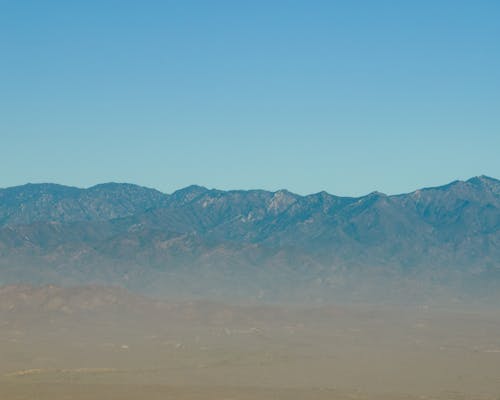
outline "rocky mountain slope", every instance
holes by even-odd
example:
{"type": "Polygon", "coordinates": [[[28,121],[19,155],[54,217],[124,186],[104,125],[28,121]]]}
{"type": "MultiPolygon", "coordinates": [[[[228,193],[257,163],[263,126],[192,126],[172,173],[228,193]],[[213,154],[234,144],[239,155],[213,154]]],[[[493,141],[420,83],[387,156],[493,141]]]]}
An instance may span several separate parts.
{"type": "Polygon", "coordinates": [[[318,293],[318,284],[327,292],[362,288],[368,283],[397,279],[399,290],[406,290],[401,280],[425,280],[430,286],[453,282],[454,286],[483,287],[500,282],[500,180],[483,176],[438,187],[421,189],[408,194],[389,196],[376,192],[358,198],[340,197],[323,192],[302,197],[287,191],[219,191],[191,185],[168,196],[154,190],[127,184],[106,184],[84,189],[49,184],[24,186],[0,190],[0,282],[112,283],[132,287],[181,292],[182,287],[203,294],[206,288],[225,287],[237,293],[243,285],[254,293],[275,293],[275,283],[286,292],[305,282],[312,286],[311,293],[318,293]]]}
{"type": "Polygon", "coordinates": [[[53,221],[62,222],[107,220],[132,215],[150,208],[162,206],[167,196],[155,190],[129,184],[108,183],[94,186],[88,189],[83,189],[53,184],[28,184],[21,186],[4,189],[0,189],[0,225],[11,225],[28,224],[40,221],[53,221]]]}

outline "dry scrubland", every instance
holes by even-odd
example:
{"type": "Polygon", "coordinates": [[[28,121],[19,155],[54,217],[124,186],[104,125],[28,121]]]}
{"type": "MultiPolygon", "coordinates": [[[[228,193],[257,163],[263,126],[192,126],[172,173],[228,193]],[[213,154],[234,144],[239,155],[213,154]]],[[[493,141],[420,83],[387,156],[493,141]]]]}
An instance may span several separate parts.
{"type": "Polygon", "coordinates": [[[70,289],[48,288],[36,289],[25,287],[0,289],[0,399],[16,400],[111,399],[208,399],[227,400],[250,399],[421,399],[496,400],[500,398],[500,316],[493,313],[445,311],[420,307],[402,309],[370,306],[333,306],[311,309],[277,306],[241,306],[196,302],[178,304],[158,303],[114,289],[70,289]]]}

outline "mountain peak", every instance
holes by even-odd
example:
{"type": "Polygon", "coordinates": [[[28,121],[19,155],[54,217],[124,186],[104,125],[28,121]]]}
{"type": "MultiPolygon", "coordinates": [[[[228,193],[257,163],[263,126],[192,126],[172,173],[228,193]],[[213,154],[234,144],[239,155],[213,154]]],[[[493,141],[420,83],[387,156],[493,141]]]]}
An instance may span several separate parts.
{"type": "Polygon", "coordinates": [[[171,195],[171,199],[175,201],[179,201],[183,203],[187,203],[192,201],[203,194],[209,192],[210,190],[204,186],[196,185],[191,185],[184,188],[180,189],[176,191],[171,195]]]}
{"type": "Polygon", "coordinates": [[[115,193],[134,192],[149,192],[158,194],[163,196],[167,196],[159,191],[158,190],[146,187],[131,183],[106,182],[108,183],[103,183],[95,185],[85,190],[92,192],[99,191],[103,191],[115,193]]]}
{"type": "Polygon", "coordinates": [[[376,191],[374,191],[370,193],[366,196],[373,197],[387,197],[387,194],[386,194],[382,192],[376,191]]]}
{"type": "Polygon", "coordinates": [[[143,187],[135,184],[129,183],[123,182],[125,183],[117,182],[107,182],[103,183],[100,183],[95,185],[88,188],[88,190],[97,189],[111,189],[123,187],[136,187],[138,188],[143,187]]]}
{"type": "Polygon", "coordinates": [[[287,208],[292,204],[296,202],[299,196],[288,191],[283,189],[273,192],[273,195],[270,201],[268,206],[268,210],[274,213],[278,213],[283,211],[287,208]]]}
{"type": "Polygon", "coordinates": [[[469,179],[465,182],[472,183],[477,183],[496,184],[500,184],[500,181],[494,178],[484,175],[479,175],[481,176],[476,176],[469,179]]]}

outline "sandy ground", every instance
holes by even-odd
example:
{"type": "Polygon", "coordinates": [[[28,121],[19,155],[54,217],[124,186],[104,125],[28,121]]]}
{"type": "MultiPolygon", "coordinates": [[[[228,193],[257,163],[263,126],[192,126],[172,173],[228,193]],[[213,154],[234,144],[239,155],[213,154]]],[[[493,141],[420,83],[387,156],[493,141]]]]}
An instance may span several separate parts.
{"type": "Polygon", "coordinates": [[[13,309],[0,313],[0,399],[62,400],[67,399],[208,399],[227,400],[250,399],[427,399],[500,400],[500,316],[492,313],[452,312],[412,308],[402,309],[367,306],[345,307],[325,307],[307,310],[278,307],[239,307],[217,304],[190,303],[167,308],[143,307],[70,313],[57,311],[32,312],[13,309]]]}

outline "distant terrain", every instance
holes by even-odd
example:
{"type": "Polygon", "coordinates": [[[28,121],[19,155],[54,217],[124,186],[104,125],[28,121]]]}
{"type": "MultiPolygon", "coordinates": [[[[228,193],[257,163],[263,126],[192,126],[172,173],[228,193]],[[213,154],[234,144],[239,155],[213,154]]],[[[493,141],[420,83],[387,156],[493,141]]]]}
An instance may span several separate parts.
{"type": "Polygon", "coordinates": [[[464,181],[457,181],[438,187],[420,189],[408,194],[388,195],[376,192],[360,197],[340,197],[323,192],[302,196],[286,191],[242,190],[226,191],[190,186],[169,195],[155,190],[130,184],[110,183],[83,189],[52,184],[30,184],[0,190],[0,284],[55,284],[62,285],[109,284],[163,297],[238,298],[271,301],[289,300],[321,302],[331,299],[375,299],[385,302],[389,296],[404,301],[428,301],[444,299],[450,302],[467,302],[471,299],[497,300],[500,287],[500,181],[485,175],[464,181]]]}
{"type": "Polygon", "coordinates": [[[483,176],[395,196],[373,193],[357,198],[337,197],[324,192],[303,197],[286,191],[218,191],[193,185],[169,195],[135,185],[111,183],[83,189],[50,184],[32,184],[0,190],[0,398],[15,400],[103,399],[268,400],[498,400],[500,384],[500,181],[483,176]]]}
{"type": "Polygon", "coordinates": [[[0,398],[12,400],[106,400],[110,399],[265,400],[497,400],[500,392],[500,318],[497,312],[444,311],[430,307],[376,307],[368,305],[297,307],[278,305],[236,305],[212,302],[161,302],[130,293],[123,289],[97,286],[65,288],[53,286],[33,287],[25,285],[0,288],[0,398]]]}

